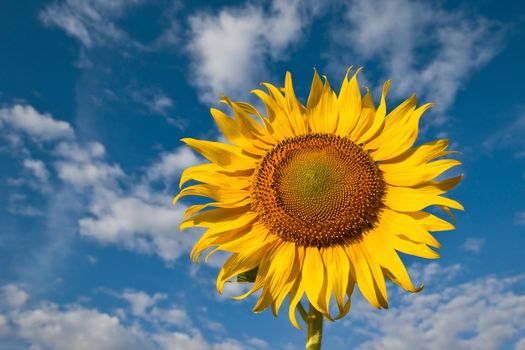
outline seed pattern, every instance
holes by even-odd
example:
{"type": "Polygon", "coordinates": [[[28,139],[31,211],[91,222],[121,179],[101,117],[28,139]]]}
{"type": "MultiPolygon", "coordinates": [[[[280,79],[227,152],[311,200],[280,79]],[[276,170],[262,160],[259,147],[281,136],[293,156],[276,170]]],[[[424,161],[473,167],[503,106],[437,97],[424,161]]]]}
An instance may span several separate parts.
{"type": "Polygon", "coordinates": [[[255,170],[250,190],[252,201],[252,210],[256,211],[269,230],[283,239],[304,246],[325,247],[358,239],[369,230],[374,227],[381,209],[385,188],[382,174],[374,161],[362,148],[346,138],[324,133],[316,133],[288,138],[282,141],[265,155],[255,170]]]}

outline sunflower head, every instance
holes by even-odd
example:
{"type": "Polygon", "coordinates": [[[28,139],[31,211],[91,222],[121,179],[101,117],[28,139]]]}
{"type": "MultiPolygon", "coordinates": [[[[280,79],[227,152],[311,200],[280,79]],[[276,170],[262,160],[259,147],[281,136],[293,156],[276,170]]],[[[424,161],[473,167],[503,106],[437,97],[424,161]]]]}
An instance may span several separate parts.
{"type": "Polygon", "coordinates": [[[311,304],[327,318],[333,319],[330,304],[333,298],[338,310],[336,319],[349,312],[351,295],[356,284],[367,300],[377,308],[388,307],[388,301],[385,278],[412,292],[420,291],[412,283],[398,252],[426,258],[437,258],[438,254],[430,247],[441,248],[430,232],[454,229],[452,224],[424,210],[435,205],[450,213],[450,208],[463,210],[461,204],[443,195],[461,181],[461,176],[437,181],[437,177],[461,162],[443,157],[450,153],[447,140],[437,140],[414,147],[418,132],[419,119],[431,104],[416,107],[416,97],[412,96],[388,113],[385,99],[391,82],[385,82],[379,104],[374,103],[369,90],[363,97],[357,81],[358,70],[349,80],[347,71],[338,95],[315,71],[308,102],[304,105],[296,98],[290,73],[286,74],[284,89],[263,83],[267,91],[253,90],[266,106],[265,116],[249,103],[232,101],[226,97],[221,101],[232,107],[233,118],[214,108],[211,113],[229,143],[187,139],[182,140],[210,161],[187,169],[181,175],[181,186],[194,179],[195,184],[183,188],[173,201],[188,195],[207,197],[210,202],[189,206],[180,229],[196,226],[206,229],[190,254],[196,261],[204,250],[214,248],[208,255],[218,250],[232,253],[218,275],[217,286],[220,293],[225,282],[248,271],[257,271],[252,289],[239,299],[262,290],[254,311],[259,312],[270,306],[276,316],[284,298],[290,296],[289,318],[297,328],[295,310],[305,294],[311,304]]]}

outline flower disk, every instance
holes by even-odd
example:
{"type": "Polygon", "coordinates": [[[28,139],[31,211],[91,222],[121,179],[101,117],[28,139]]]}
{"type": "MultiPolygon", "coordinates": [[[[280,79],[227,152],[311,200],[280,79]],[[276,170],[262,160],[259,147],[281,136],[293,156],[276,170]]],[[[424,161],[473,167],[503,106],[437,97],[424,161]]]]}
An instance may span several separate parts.
{"type": "Polygon", "coordinates": [[[285,240],[304,246],[324,247],[347,242],[360,238],[362,234],[372,228],[378,217],[384,191],[384,183],[379,169],[369,155],[349,139],[327,134],[317,133],[286,139],[265,155],[255,171],[254,178],[250,191],[252,199],[252,209],[257,212],[270,231],[285,240]]]}
{"type": "Polygon", "coordinates": [[[225,96],[222,101],[233,109],[233,118],[218,109],[211,109],[211,113],[228,143],[187,138],[182,141],[204,156],[210,162],[186,168],[181,176],[181,190],[174,200],[190,195],[210,198],[207,202],[192,205],[187,208],[180,228],[201,227],[205,230],[191,252],[191,256],[197,263],[203,251],[232,253],[222,267],[217,279],[217,288],[220,294],[225,283],[240,276],[250,276],[254,286],[242,298],[260,290],[260,296],[253,310],[258,313],[270,307],[276,316],[284,300],[289,296],[289,317],[293,325],[299,328],[296,311],[305,295],[310,304],[328,319],[341,318],[349,312],[355,285],[372,306],[379,308],[388,308],[386,278],[409,292],[418,292],[422,287],[414,286],[398,252],[431,259],[440,257],[434,249],[442,247],[431,233],[454,229],[454,225],[425,209],[436,206],[451,216],[451,209],[464,210],[460,203],[443,195],[460,183],[461,176],[443,178],[443,173],[461,163],[447,157],[448,140],[438,140],[414,146],[418,134],[419,120],[431,104],[416,107],[416,97],[412,96],[387,113],[386,96],[391,82],[385,82],[379,103],[375,104],[369,90],[362,96],[357,79],[358,71],[349,79],[346,74],[338,94],[315,72],[307,101],[304,106],[296,97],[290,72],[286,74],[284,88],[262,83],[269,91],[253,90],[265,105],[266,115],[261,114],[254,106],[244,102],[234,102],[225,96]],[[336,302],[337,314],[333,314],[332,302],[336,302]]]}

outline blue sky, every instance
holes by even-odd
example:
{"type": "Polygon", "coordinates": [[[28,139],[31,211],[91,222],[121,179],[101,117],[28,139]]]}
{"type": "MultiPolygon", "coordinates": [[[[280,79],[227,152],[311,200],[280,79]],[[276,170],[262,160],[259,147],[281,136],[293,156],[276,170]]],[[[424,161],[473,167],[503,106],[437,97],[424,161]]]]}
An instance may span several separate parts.
{"type": "Polygon", "coordinates": [[[281,86],[286,70],[292,71],[299,97],[306,98],[314,66],[338,87],[348,65],[363,66],[362,83],[371,87],[375,98],[385,79],[392,79],[389,106],[416,92],[421,102],[434,101],[437,106],[423,118],[421,141],[448,137],[463,163],[460,170],[466,177],[452,195],[463,203],[467,211],[458,214],[457,231],[435,234],[443,245],[441,260],[427,261],[405,257],[416,282],[427,285],[419,295],[408,295],[389,284],[391,309],[378,311],[367,305],[356,291],[352,310],[345,319],[326,326],[324,349],[525,349],[525,100],[522,93],[525,76],[525,6],[514,1],[440,2],[398,0],[310,1],[219,2],[154,0],[65,0],[56,1],[3,1],[0,5],[0,261],[0,348],[5,349],[93,349],[288,350],[304,348],[304,333],[293,329],[285,313],[275,319],[270,312],[252,314],[253,298],[240,302],[227,298],[246,287],[231,284],[222,298],[215,293],[214,280],[224,256],[214,257],[208,265],[191,265],[187,254],[200,232],[178,232],[178,225],[188,201],[171,207],[182,168],[203,161],[179,143],[181,137],[221,138],[207,110],[217,106],[218,94],[255,102],[249,91],[265,80],[281,86]]]}

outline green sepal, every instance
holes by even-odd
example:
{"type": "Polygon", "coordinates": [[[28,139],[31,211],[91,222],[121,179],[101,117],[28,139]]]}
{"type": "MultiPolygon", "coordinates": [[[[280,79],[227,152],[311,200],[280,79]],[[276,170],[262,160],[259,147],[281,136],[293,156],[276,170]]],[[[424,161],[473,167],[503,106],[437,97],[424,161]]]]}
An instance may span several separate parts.
{"type": "Polygon", "coordinates": [[[255,282],[258,270],[258,266],[253,269],[248,271],[246,271],[238,275],[237,276],[237,282],[244,283],[253,283],[255,282]]]}

